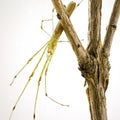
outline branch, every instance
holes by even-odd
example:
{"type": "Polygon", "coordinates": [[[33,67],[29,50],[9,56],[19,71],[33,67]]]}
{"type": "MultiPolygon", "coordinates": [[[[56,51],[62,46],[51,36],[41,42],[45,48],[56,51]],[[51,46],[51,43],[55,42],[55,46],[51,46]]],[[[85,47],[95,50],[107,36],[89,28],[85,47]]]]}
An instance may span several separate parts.
{"type": "Polygon", "coordinates": [[[112,43],[114,34],[117,27],[117,23],[120,15],[120,0],[115,0],[115,1],[112,13],[111,12],[111,17],[109,23],[106,33],[104,40],[104,42],[102,52],[103,52],[105,56],[109,56],[110,52],[110,50],[112,43]]]}
{"type": "Polygon", "coordinates": [[[74,29],[70,20],[67,15],[65,8],[61,1],[62,0],[52,0],[54,6],[57,12],[58,19],[59,19],[66,34],[66,35],[68,38],[77,57],[78,58],[78,62],[81,63],[86,57],[86,53],[77,35],[74,29]]]}
{"type": "Polygon", "coordinates": [[[88,37],[89,43],[87,49],[89,53],[95,57],[97,57],[97,53],[99,44],[101,44],[101,12],[102,0],[89,0],[89,5],[88,10],[89,14],[88,12],[89,17],[89,21],[88,26],[89,24],[88,31],[88,37]]]}

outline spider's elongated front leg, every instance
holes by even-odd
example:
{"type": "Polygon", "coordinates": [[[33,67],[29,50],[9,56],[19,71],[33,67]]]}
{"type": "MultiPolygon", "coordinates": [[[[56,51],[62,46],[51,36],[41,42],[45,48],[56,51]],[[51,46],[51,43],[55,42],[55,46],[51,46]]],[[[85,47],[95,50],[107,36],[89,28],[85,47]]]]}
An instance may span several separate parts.
{"type": "Polygon", "coordinates": [[[63,104],[57,101],[48,95],[47,90],[47,85],[46,87],[47,81],[46,83],[47,78],[46,80],[48,70],[52,57],[51,55],[49,62],[48,60],[48,63],[45,70],[45,93],[46,97],[47,97],[54,102],[62,106],[66,106],[69,107],[69,105],[63,104]]]}
{"type": "MultiPolygon", "coordinates": [[[[42,75],[47,65],[47,63],[49,67],[49,62],[50,62],[53,55],[56,49],[57,45],[57,41],[58,41],[60,36],[62,33],[63,29],[61,25],[60,21],[59,21],[54,31],[49,43],[48,44],[48,53],[50,53],[50,57],[49,55],[44,65],[41,73],[39,78],[38,83],[37,91],[35,101],[34,110],[33,119],[35,120],[35,117],[36,107],[38,95],[40,84],[42,75]]],[[[72,2],[70,2],[70,3],[66,9],[68,13],[68,16],[70,16],[74,10],[76,5],[76,3],[72,2]]]]}
{"type": "MultiPolygon", "coordinates": [[[[19,72],[15,75],[13,80],[10,85],[12,85],[15,79],[21,72],[32,60],[45,46],[45,48],[42,54],[42,55],[39,60],[35,67],[34,67],[33,71],[29,77],[29,78],[22,91],[15,104],[13,107],[12,112],[11,112],[9,120],[11,119],[13,112],[15,109],[20,99],[28,85],[31,80],[31,79],[38,67],[38,66],[40,63],[46,50],[48,49],[48,51],[50,54],[47,59],[44,65],[38,81],[38,85],[37,90],[35,101],[34,110],[34,120],[35,118],[36,105],[37,101],[38,95],[39,90],[40,82],[42,78],[42,76],[45,71],[47,72],[48,67],[50,63],[51,59],[52,58],[57,46],[57,42],[63,30],[62,25],[61,27],[60,21],[57,25],[57,27],[56,27],[50,40],[39,50],[31,57],[19,72]]],[[[68,6],[67,8],[68,16],[70,16],[74,9],[76,4],[73,2],[71,2],[68,6]]],[[[53,99],[49,97],[49,98],[55,102],[55,100],[53,100],[53,99]]]]}
{"type": "MultiPolygon", "coordinates": [[[[46,79],[49,66],[52,58],[54,54],[55,50],[57,46],[57,42],[59,41],[56,41],[53,39],[52,38],[48,44],[48,46],[47,50],[48,48],[47,53],[48,54],[47,57],[48,57],[46,61],[48,62],[46,63],[45,61],[45,64],[43,68],[46,68],[44,69],[45,73],[45,95],[47,97],[54,102],[60,105],[64,106],[68,106],[70,105],[66,105],[59,102],[54,99],[48,95],[47,90],[47,85],[46,87],[47,82],[46,81],[48,79],[46,79]]],[[[52,27],[53,25],[53,16],[54,8],[52,11],[52,19],[48,19],[44,20],[41,21],[41,29],[49,36],[51,35],[44,29],[43,24],[44,22],[48,21],[52,21],[52,27]]],[[[42,78],[43,72],[41,75],[41,80],[42,78]]],[[[54,29],[53,26],[52,29],[54,29]]],[[[60,42],[62,42],[61,40],[60,42]]]]}
{"type": "MultiPolygon", "coordinates": [[[[47,45],[49,41],[43,45],[37,52],[32,55],[32,56],[26,63],[17,73],[13,78],[12,83],[11,81],[10,86],[12,85],[17,77],[24,69],[35,57],[37,54],[38,56],[38,52],[39,54],[41,50],[47,45]]],[[[43,53],[44,53],[44,52],[43,51],[43,53]]]]}
{"type": "MultiPolygon", "coordinates": [[[[40,63],[46,51],[47,47],[48,46],[46,46],[39,60],[38,61],[38,62],[35,66],[30,76],[29,77],[29,78],[23,89],[16,102],[14,105],[10,115],[9,120],[11,120],[12,115],[18,103],[22,96],[28,85],[31,80],[31,79],[34,75],[35,71],[37,70],[38,66],[40,63]]],[[[33,58],[32,56],[31,58],[33,58]]],[[[18,73],[20,73],[19,71],[18,73]]],[[[34,55],[35,55],[35,54],[34,53],[34,55]]],[[[27,65],[27,64],[26,63],[26,65],[27,65]]],[[[24,68],[24,67],[23,66],[23,68],[24,68]]]]}
{"type": "Polygon", "coordinates": [[[36,95],[34,107],[33,119],[35,120],[36,107],[37,103],[38,96],[40,85],[40,84],[42,77],[44,71],[46,67],[48,62],[50,61],[48,60],[52,57],[50,56],[49,56],[46,61],[41,72],[38,82],[37,92],[36,95]]]}

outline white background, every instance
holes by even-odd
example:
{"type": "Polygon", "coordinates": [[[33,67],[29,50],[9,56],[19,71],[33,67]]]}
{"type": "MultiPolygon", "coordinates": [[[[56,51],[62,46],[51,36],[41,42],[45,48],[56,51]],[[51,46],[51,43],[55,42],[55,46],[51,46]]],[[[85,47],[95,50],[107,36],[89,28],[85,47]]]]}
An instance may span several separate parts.
{"type": "MultiPolygon", "coordinates": [[[[16,101],[31,72],[37,61],[40,55],[34,59],[32,63],[20,74],[12,86],[9,85],[13,77],[17,72],[26,62],[44,43],[50,39],[40,28],[41,20],[51,18],[53,5],[51,1],[47,0],[0,0],[0,77],[0,120],[8,120],[12,108],[16,101]]],[[[47,77],[47,84],[48,94],[55,99],[62,103],[69,104],[71,107],[62,107],[46,98],[44,94],[44,75],[41,83],[37,105],[37,112],[36,114],[37,120],[43,120],[90,120],[88,103],[85,91],[86,88],[83,87],[84,82],[84,78],[81,77],[81,73],[79,72],[76,57],[73,52],[69,43],[63,43],[59,43],[55,54],[50,65],[47,77]]],[[[110,79],[109,86],[106,94],[107,98],[107,106],[108,116],[109,120],[120,120],[120,103],[119,105],[120,97],[120,86],[119,88],[120,80],[120,69],[119,71],[120,63],[120,57],[119,53],[120,49],[120,20],[115,34],[111,51],[110,62],[111,62],[110,79]]],[[[24,93],[15,110],[12,117],[12,120],[32,120],[34,103],[37,85],[37,81],[44,61],[40,65],[38,71],[35,75],[24,93]]],[[[78,8],[76,9],[71,18],[71,20],[78,35],[82,41],[82,45],[86,46],[87,40],[87,25],[88,17],[87,0],[84,0],[78,8]]],[[[114,0],[103,0],[102,27],[102,40],[103,40],[110,15],[112,8],[114,0]]],[[[52,34],[52,27],[51,22],[45,22],[44,26],[47,31],[52,34]]],[[[67,39],[64,34],[61,36],[61,40],[66,41],[67,39]]],[[[63,0],[64,4],[68,4],[71,0],[63,0]]],[[[56,16],[54,16],[54,27],[57,22],[56,16]]],[[[78,4],[79,0],[74,1],[78,4]]],[[[44,60],[48,57],[45,55],[44,60]]]]}

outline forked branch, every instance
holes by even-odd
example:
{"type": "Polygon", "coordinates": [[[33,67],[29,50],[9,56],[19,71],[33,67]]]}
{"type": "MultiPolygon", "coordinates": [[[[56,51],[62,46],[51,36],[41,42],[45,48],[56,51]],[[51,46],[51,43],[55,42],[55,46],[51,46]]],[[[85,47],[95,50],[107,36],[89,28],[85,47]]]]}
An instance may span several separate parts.
{"type": "Polygon", "coordinates": [[[117,27],[117,23],[120,15],[120,0],[115,0],[115,1],[112,13],[111,12],[111,16],[108,27],[107,28],[106,34],[104,40],[103,48],[102,52],[104,52],[104,55],[109,56],[110,52],[110,50],[112,43],[114,34],[117,27]]]}

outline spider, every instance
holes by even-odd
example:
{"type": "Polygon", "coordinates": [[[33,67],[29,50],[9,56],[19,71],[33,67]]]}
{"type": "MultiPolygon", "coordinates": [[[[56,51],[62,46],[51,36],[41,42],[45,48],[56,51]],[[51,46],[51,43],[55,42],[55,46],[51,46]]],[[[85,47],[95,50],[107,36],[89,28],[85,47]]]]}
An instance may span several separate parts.
{"type": "MultiPolygon", "coordinates": [[[[34,75],[34,74],[36,71],[42,59],[46,52],[47,52],[47,56],[46,60],[44,64],[38,80],[37,90],[35,99],[34,108],[33,119],[35,120],[36,108],[38,96],[40,85],[40,83],[42,79],[43,73],[45,76],[45,95],[54,102],[61,105],[62,106],[66,106],[68,107],[69,105],[62,104],[59,102],[48,96],[46,88],[46,78],[48,70],[51,60],[52,59],[54,54],[57,47],[57,44],[59,40],[61,33],[62,35],[63,30],[62,26],[60,22],[61,21],[59,21],[55,29],[54,30],[52,35],[49,41],[40,48],[26,63],[18,72],[14,77],[11,83],[9,84],[12,85],[17,77],[28,64],[32,61],[35,56],[37,56],[40,51],[43,50],[43,52],[41,56],[38,61],[29,77],[29,78],[22,91],[13,107],[11,112],[10,115],[9,120],[11,120],[13,112],[14,112],[16,107],[22,96],[29,83],[31,80],[31,79],[34,75]]],[[[76,3],[74,2],[70,2],[66,9],[67,13],[68,13],[68,17],[70,17],[70,16],[74,10],[80,3],[76,5],[76,3]]],[[[44,21],[43,19],[41,22],[41,29],[46,33],[49,35],[43,28],[42,25],[44,21]]]]}

